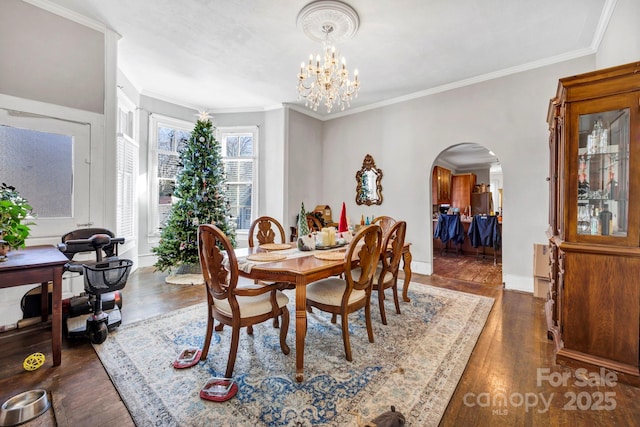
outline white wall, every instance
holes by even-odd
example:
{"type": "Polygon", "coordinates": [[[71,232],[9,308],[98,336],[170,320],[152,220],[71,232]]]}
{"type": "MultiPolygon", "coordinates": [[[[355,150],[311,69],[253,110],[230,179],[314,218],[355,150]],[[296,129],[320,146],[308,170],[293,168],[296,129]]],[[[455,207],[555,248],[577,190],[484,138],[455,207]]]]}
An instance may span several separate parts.
{"type": "Polygon", "coordinates": [[[448,147],[463,142],[473,141],[491,149],[501,161],[504,176],[503,259],[503,278],[508,288],[533,292],[533,244],[546,241],[545,231],[548,225],[548,129],[546,118],[549,99],[555,95],[558,78],[592,70],[595,58],[590,56],[521,73],[325,122],[323,131],[324,199],[330,206],[340,206],[343,200],[347,202],[347,214],[355,219],[362,215],[386,215],[407,220],[407,238],[412,244],[414,271],[427,274],[432,273],[431,176],[432,165],[439,153],[448,147]],[[382,171],[383,202],[381,206],[356,206],[355,201],[355,175],[367,153],[371,154],[382,171]]]}
{"type": "Polygon", "coordinates": [[[260,135],[259,190],[259,215],[269,215],[279,220],[286,230],[287,206],[285,175],[286,168],[285,109],[279,108],[265,113],[265,128],[260,135]]]}
{"type": "Polygon", "coordinates": [[[105,89],[105,37],[103,33],[54,14],[20,0],[1,0],[0,5],[0,55],[2,63],[2,71],[0,75],[0,93],[97,113],[104,113],[105,89]]]}
{"type": "Polygon", "coordinates": [[[639,25],[640,15],[640,1],[636,0],[617,0],[616,5],[610,20],[605,34],[598,49],[596,57],[596,68],[600,69],[633,62],[640,61],[640,29],[639,25]]]}
{"type": "MultiPolygon", "coordinates": [[[[327,160],[323,158],[323,122],[291,109],[287,109],[286,118],[287,137],[286,162],[287,167],[286,174],[287,202],[286,219],[283,225],[288,232],[290,227],[295,225],[295,217],[300,211],[301,202],[305,204],[305,211],[311,211],[318,205],[327,203],[323,196],[323,176],[331,175],[337,166],[333,159],[327,160]]],[[[340,152],[334,152],[336,158],[342,157],[340,152]]],[[[339,206],[335,204],[331,206],[339,206]]]]}

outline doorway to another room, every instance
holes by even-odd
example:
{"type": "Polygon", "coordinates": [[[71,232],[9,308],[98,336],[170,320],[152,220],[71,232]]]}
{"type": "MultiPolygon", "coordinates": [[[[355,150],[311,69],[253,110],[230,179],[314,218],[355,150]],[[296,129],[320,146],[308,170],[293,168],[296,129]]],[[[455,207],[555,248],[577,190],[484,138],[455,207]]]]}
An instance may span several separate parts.
{"type": "Polygon", "coordinates": [[[503,287],[502,272],[502,170],[499,160],[492,151],[477,143],[463,143],[452,146],[440,153],[434,162],[432,172],[432,195],[433,275],[453,279],[498,287],[503,287]]]}

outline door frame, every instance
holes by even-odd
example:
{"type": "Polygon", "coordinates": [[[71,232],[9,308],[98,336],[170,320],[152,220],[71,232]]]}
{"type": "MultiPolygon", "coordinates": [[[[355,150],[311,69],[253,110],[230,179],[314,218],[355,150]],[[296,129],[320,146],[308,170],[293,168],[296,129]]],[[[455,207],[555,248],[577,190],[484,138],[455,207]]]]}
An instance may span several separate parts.
{"type": "MultiPolygon", "coordinates": [[[[34,120],[40,120],[44,117],[87,126],[90,149],[87,158],[80,160],[90,164],[87,177],[81,178],[89,180],[87,220],[75,221],[81,223],[92,223],[96,226],[112,229],[116,224],[104,224],[106,207],[106,200],[115,200],[115,183],[108,184],[105,179],[105,165],[104,160],[105,156],[104,115],[36,101],[0,94],[0,108],[17,112],[27,119],[23,122],[28,124],[28,116],[35,116],[34,120]]],[[[54,244],[59,242],[62,234],[58,235],[44,235],[40,237],[30,237],[26,242],[28,246],[40,244],[54,244]]],[[[78,180],[80,177],[74,176],[74,181],[78,180]]],[[[38,228],[36,224],[32,229],[38,228]]],[[[74,228],[81,228],[79,225],[74,228]]]]}

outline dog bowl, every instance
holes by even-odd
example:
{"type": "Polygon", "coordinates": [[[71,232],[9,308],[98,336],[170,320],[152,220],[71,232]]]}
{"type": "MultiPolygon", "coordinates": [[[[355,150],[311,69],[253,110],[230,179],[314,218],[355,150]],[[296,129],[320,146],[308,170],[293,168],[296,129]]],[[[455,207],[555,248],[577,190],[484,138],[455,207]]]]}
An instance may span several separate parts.
{"type": "Polygon", "coordinates": [[[3,403],[0,409],[0,427],[13,426],[24,423],[39,416],[48,410],[50,406],[50,402],[48,398],[46,390],[42,389],[36,389],[17,394],[3,403]]]}

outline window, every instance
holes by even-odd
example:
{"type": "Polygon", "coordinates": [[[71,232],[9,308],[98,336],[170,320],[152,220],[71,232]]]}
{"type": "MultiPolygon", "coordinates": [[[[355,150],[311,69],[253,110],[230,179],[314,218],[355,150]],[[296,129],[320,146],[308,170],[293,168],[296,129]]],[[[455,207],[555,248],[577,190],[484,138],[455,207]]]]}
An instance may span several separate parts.
{"type": "Polygon", "coordinates": [[[219,128],[218,130],[228,187],[227,196],[230,203],[231,214],[236,220],[237,231],[248,231],[257,208],[257,174],[258,132],[257,127],[245,127],[243,128],[219,128]]]}
{"type": "Polygon", "coordinates": [[[194,124],[189,122],[158,115],[153,113],[150,118],[150,132],[149,145],[150,149],[149,162],[150,189],[149,230],[149,235],[159,235],[160,230],[167,221],[171,205],[171,199],[175,185],[176,177],[179,167],[179,153],[184,144],[189,140],[194,124]]]}
{"type": "Polygon", "coordinates": [[[118,98],[117,133],[117,178],[116,197],[117,202],[116,235],[125,239],[130,242],[136,238],[137,211],[136,190],[138,163],[138,144],[134,138],[135,132],[135,105],[120,92],[118,98]]]}
{"type": "Polygon", "coordinates": [[[61,112],[50,110],[42,111],[48,115],[41,115],[38,109],[23,111],[0,108],[0,181],[14,186],[33,208],[36,226],[31,227],[30,239],[44,238],[59,241],[60,236],[71,230],[91,224],[89,208],[91,173],[90,167],[91,149],[91,116],[66,116],[66,111],[61,112]]]}

